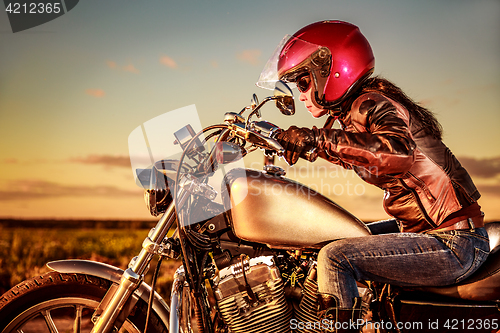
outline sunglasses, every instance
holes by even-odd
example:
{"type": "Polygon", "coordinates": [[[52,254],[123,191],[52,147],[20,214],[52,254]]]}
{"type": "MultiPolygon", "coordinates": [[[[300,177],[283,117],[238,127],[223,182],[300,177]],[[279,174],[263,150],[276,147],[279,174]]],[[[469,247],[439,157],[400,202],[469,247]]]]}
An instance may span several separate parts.
{"type": "Polygon", "coordinates": [[[309,90],[311,83],[311,78],[309,73],[299,76],[295,81],[295,82],[299,91],[299,92],[304,93],[309,90]]]}

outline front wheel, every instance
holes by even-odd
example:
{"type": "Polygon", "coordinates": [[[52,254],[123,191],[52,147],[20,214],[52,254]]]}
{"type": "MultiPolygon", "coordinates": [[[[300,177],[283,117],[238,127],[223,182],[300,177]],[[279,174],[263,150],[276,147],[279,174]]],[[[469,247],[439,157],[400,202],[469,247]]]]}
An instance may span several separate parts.
{"type": "MultiPolygon", "coordinates": [[[[0,297],[0,333],[19,332],[71,332],[75,333],[90,332],[93,326],[91,319],[92,315],[112,283],[105,279],[83,274],[64,274],[55,272],[48,273],[22,282],[0,297]]],[[[140,299],[137,304],[121,328],[120,332],[139,333],[144,330],[147,304],[140,299]]],[[[169,332],[155,313],[151,313],[148,332],[169,332]]]]}

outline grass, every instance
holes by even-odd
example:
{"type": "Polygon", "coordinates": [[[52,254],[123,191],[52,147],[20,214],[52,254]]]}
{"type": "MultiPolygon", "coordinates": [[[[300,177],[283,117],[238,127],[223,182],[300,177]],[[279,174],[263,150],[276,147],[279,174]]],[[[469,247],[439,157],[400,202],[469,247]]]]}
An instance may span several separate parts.
{"type": "MultiPolygon", "coordinates": [[[[49,271],[45,264],[50,261],[65,259],[87,259],[107,263],[125,269],[132,258],[140,252],[143,239],[147,236],[149,229],[73,229],[51,228],[6,228],[0,226],[0,295],[15,285],[24,280],[49,271]]],[[[156,289],[163,297],[168,298],[173,278],[173,274],[179,265],[175,260],[164,260],[156,289]]],[[[154,268],[153,263],[149,273],[145,282],[150,283],[154,268]]]]}

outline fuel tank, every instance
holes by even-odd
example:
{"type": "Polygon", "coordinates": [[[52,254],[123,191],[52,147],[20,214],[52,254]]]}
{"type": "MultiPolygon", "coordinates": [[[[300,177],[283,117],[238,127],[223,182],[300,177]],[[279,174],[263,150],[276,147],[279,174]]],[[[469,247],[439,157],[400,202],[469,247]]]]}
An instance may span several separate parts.
{"type": "Polygon", "coordinates": [[[255,170],[245,169],[234,169],[227,173],[224,180],[225,184],[225,189],[222,194],[225,207],[229,212],[229,218],[234,234],[241,239],[248,241],[267,244],[270,248],[291,249],[321,248],[324,244],[337,239],[357,237],[370,235],[370,231],[363,222],[329,199],[317,192],[299,183],[286,178],[255,170]]]}

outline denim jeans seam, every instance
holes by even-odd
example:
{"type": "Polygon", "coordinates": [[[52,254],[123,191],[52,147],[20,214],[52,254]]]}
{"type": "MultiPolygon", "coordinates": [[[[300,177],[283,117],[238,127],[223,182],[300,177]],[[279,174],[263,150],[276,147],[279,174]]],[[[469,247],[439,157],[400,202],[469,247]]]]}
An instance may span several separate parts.
{"type": "Polygon", "coordinates": [[[444,235],[448,235],[466,237],[475,237],[473,238],[481,239],[487,241],[489,240],[489,238],[470,231],[469,230],[465,231],[457,230],[451,230],[453,231],[434,232],[436,233],[431,232],[427,233],[428,235],[436,237],[445,238],[444,235]]]}
{"type": "Polygon", "coordinates": [[[476,271],[481,265],[487,259],[483,260],[483,262],[479,263],[478,262],[482,256],[486,255],[486,259],[490,251],[485,251],[477,247],[474,247],[474,257],[472,263],[465,273],[464,273],[455,279],[455,282],[458,283],[462,281],[468,277],[476,271]]]}
{"type": "Polygon", "coordinates": [[[454,235],[452,236],[449,248],[453,251],[454,247],[455,249],[455,244],[458,236],[456,234],[452,234],[454,235]]]}
{"type": "MultiPolygon", "coordinates": [[[[410,253],[387,254],[377,255],[370,255],[370,257],[375,258],[384,257],[382,258],[389,257],[398,257],[407,256],[422,255],[426,255],[430,253],[434,253],[447,252],[451,250],[449,249],[441,249],[439,250],[432,250],[424,252],[410,253]]],[[[363,258],[361,259],[368,257],[365,255],[360,255],[358,256],[353,256],[351,257],[346,261],[355,260],[359,258],[363,258]]],[[[352,267],[351,263],[350,266],[352,267]]]]}

